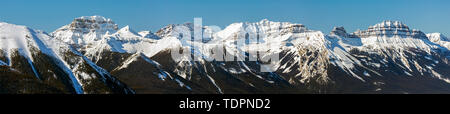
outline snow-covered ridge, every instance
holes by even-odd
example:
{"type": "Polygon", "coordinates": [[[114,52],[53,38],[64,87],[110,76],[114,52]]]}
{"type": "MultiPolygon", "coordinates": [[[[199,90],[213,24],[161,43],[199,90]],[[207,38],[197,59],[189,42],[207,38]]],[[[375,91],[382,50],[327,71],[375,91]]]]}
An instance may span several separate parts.
{"type": "MultiPolygon", "coordinates": [[[[136,39],[141,38],[143,37],[138,34],[138,33],[133,30],[128,26],[128,25],[124,27],[119,30],[115,33],[112,34],[112,35],[121,40],[129,40],[134,39],[138,40],[136,39]]],[[[108,33],[106,34],[105,35],[105,36],[110,34],[108,33]]]]}
{"type": "Polygon", "coordinates": [[[275,37],[290,33],[301,33],[310,31],[304,25],[300,24],[295,24],[287,22],[276,22],[270,21],[266,19],[261,20],[261,21],[254,23],[244,22],[246,23],[234,23],[226,27],[224,30],[217,32],[217,37],[223,38],[227,38],[234,37],[234,35],[236,35],[240,34],[239,32],[249,33],[258,34],[261,38],[268,37],[275,37]]]}
{"type": "Polygon", "coordinates": [[[193,37],[194,37],[194,29],[196,28],[200,28],[201,35],[198,37],[202,37],[197,39],[199,43],[200,42],[207,42],[211,40],[216,37],[214,36],[219,30],[220,32],[220,28],[216,26],[204,26],[196,25],[193,23],[186,23],[182,24],[170,24],[162,28],[154,34],[161,38],[174,37],[181,38],[180,34],[185,35],[190,35],[188,36],[183,36],[184,38],[193,37]]]}
{"type": "Polygon", "coordinates": [[[373,26],[369,27],[369,31],[371,29],[381,29],[390,28],[399,29],[408,30],[409,28],[408,26],[399,21],[393,21],[388,20],[384,21],[373,26]]]}
{"type": "Polygon", "coordinates": [[[428,40],[439,45],[443,47],[445,47],[450,50],[450,41],[447,37],[440,33],[429,33],[431,34],[427,34],[428,40]]]}
{"type": "MultiPolygon", "coordinates": [[[[157,44],[161,47],[174,47],[172,46],[166,46],[158,43],[166,41],[158,38],[163,38],[174,37],[180,39],[179,33],[187,33],[193,35],[194,23],[176,24],[171,24],[161,29],[154,34],[149,31],[135,32],[129,25],[117,30],[117,25],[110,19],[99,16],[84,16],[75,19],[72,23],[61,28],[52,33],[55,38],[63,41],[69,44],[77,44],[84,48],[87,53],[95,54],[99,51],[109,50],[122,53],[143,53],[150,57],[158,51],[151,51],[150,47],[157,44]],[[187,28],[187,31],[180,31],[174,32],[174,29],[180,26],[187,28]],[[148,38],[150,37],[159,37],[157,38],[148,38]]],[[[228,26],[224,30],[218,31],[208,26],[202,26],[203,38],[209,38],[214,42],[199,42],[195,44],[209,43],[203,46],[208,49],[201,49],[196,51],[201,52],[208,52],[211,43],[217,43],[232,44],[231,42],[244,39],[235,39],[248,37],[251,39],[258,40],[256,44],[251,44],[239,48],[243,49],[251,47],[258,47],[270,49],[278,53],[284,47],[292,45],[305,45],[318,46],[325,45],[324,33],[313,33],[317,31],[307,29],[304,25],[286,22],[275,22],[264,19],[260,21],[252,23],[248,22],[234,23],[228,26]]],[[[368,28],[368,30],[355,32],[352,34],[348,34],[343,27],[335,27],[330,34],[346,37],[370,38],[360,40],[359,44],[372,47],[394,46],[401,47],[406,46],[419,48],[430,47],[421,40],[409,39],[400,39],[403,38],[419,38],[428,37],[418,30],[410,30],[408,26],[398,21],[384,21],[368,28]],[[399,38],[397,39],[388,39],[390,38],[399,38]]],[[[181,43],[182,46],[189,46],[192,42],[179,40],[175,44],[181,43]]],[[[232,45],[227,45],[230,47],[237,47],[232,45]]],[[[159,48],[155,50],[167,50],[159,48]]],[[[175,39],[170,39],[171,42],[175,39]]],[[[443,43],[444,47],[447,44],[443,43]]]]}
{"type": "Polygon", "coordinates": [[[32,36],[32,35],[27,27],[23,26],[15,25],[7,23],[1,22],[0,23],[0,49],[4,51],[7,55],[7,57],[11,57],[10,56],[12,49],[18,49],[19,53],[26,57],[32,61],[33,60],[31,54],[31,52],[29,48],[30,46],[37,47],[37,45],[31,42],[34,42],[32,36]]]}
{"type": "Polygon", "coordinates": [[[440,47],[444,47],[448,48],[448,41],[446,37],[441,34],[437,33],[431,34],[426,34],[419,30],[415,29],[411,30],[407,25],[399,21],[385,21],[371,26],[366,30],[362,30],[364,31],[358,30],[350,34],[346,33],[345,29],[342,27],[335,27],[329,35],[334,35],[339,36],[344,38],[343,42],[349,41],[351,42],[346,42],[350,45],[363,46],[368,47],[373,49],[376,48],[380,49],[381,48],[416,48],[429,51],[440,47]],[[345,38],[357,38],[356,40],[350,39],[345,38]],[[433,41],[435,43],[429,43],[433,41]]]}
{"type": "Polygon", "coordinates": [[[100,40],[102,36],[108,32],[111,33],[115,33],[118,29],[118,25],[116,24],[110,19],[100,16],[85,16],[74,19],[71,24],[63,26],[52,33],[52,36],[67,43],[72,44],[81,44],[79,45],[86,44],[91,43],[91,42],[100,40]]]}
{"type": "MultiPolygon", "coordinates": [[[[78,80],[60,56],[63,55],[60,53],[69,47],[66,44],[58,41],[59,40],[54,40],[48,35],[42,31],[36,30],[31,29],[25,26],[11,24],[0,22],[0,49],[4,51],[7,56],[7,60],[11,60],[12,56],[12,50],[18,50],[20,55],[25,57],[27,59],[30,66],[33,71],[35,76],[40,80],[40,76],[33,64],[35,64],[34,57],[36,53],[41,52],[45,54],[54,58],[58,68],[59,66],[64,72],[68,74],[71,82],[74,88],[76,93],[81,94],[84,92],[78,80]]],[[[8,65],[11,66],[11,61],[9,61],[8,65]]]]}
{"type": "Polygon", "coordinates": [[[391,21],[387,20],[389,21],[384,21],[373,26],[368,27],[368,29],[366,30],[359,30],[353,33],[352,32],[352,37],[366,38],[369,37],[383,37],[381,36],[391,37],[395,36],[399,37],[403,37],[422,38],[426,38],[426,35],[422,32],[418,30],[415,29],[411,30],[410,29],[408,26],[399,21],[391,21]]]}
{"type": "MultiPolygon", "coordinates": [[[[368,30],[361,31],[357,31],[351,34],[347,34],[343,28],[343,27],[334,28],[330,35],[327,36],[329,54],[333,64],[339,67],[350,75],[364,81],[365,81],[365,77],[371,76],[368,71],[381,76],[376,70],[367,68],[363,63],[370,59],[370,56],[363,59],[358,59],[359,56],[354,56],[351,51],[360,51],[378,55],[386,58],[382,60],[376,60],[380,62],[368,62],[369,66],[374,66],[378,68],[383,67],[383,64],[387,64],[387,60],[394,60],[399,59],[400,61],[396,65],[407,70],[402,71],[405,75],[412,76],[413,69],[411,64],[420,69],[416,72],[420,72],[422,75],[427,72],[422,71],[418,61],[423,61],[421,60],[412,59],[407,54],[417,55],[410,50],[419,51],[430,56],[436,53],[444,54],[449,52],[449,44],[446,37],[439,33],[429,34],[426,35],[422,32],[418,30],[410,30],[408,26],[398,21],[385,21],[368,28],[368,30]],[[362,72],[361,70],[357,71],[356,67],[361,67],[365,70],[361,75],[356,72],[362,72]],[[384,52],[390,52],[387,54],[384,52]]],[[[444,57],[449,55],[441,55],[444,57]]],[[[431,58],[427,59],[431,61],[431,58]]]]}
{"type": "Polygon", "coordinates": [[[161,38],[150,31],[142,31],[137,33],[139,34],[139,35],[145,38],[156,39],[156,40],[161,38]]]}
{"type": "MultiPolygon", "coordinates": [[[[122,28],[118,29],[118,25],[114,23],[111,19],[100,16],[85,16],[74,19],[71,24],[63,26],[52,33],[53,37],[66,43],[74,46],[77,51],[85,52],[85,54],[88,58],[92,58],[94,56],[99,56],[100,52],[107,51],[117,52],[122,53],[131,53],[146,52],[151,49],[151,44],[156,42],[159,37],[150,32],[140,32],[141,34],[133,30],[130,26],[126,26],[122,28]]],[[[95,58],[101,58],[100,56],[95,58]]]]}
{"type": "Polygon", "coordinates": [[[426,34],[429,40],[432,42],[446,41],[450,41],[447,37],[440,33],[428,33],[430,34],[426,34]]]}
{"type": "Polygon", "coordinates": [[[160,36],[161,38],[168,37],[178,37],[178,34],[175,34],[174,31],[177,31],[179,33],[189,33],[193,32],[194,24],[192,23],[187,23],[183,24],[170,24],[162,28],[156,32],[156,35],[160,36]],[[186,27],[187,30],[185,31],[181,31],[181,29],[179,30],[173,30],[176,29],[178,27],[186,27]]]}

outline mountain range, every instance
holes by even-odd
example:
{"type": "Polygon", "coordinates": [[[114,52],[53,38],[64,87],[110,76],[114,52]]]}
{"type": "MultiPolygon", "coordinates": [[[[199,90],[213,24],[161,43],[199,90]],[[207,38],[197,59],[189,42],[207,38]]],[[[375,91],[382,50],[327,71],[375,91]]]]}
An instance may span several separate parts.
{"type": "Polygon", "coordinates": [[[246,22],[234,23],[221,30],[217,30],[210,26],[197,26],[192,23],[178,24],[171,24],[154,33],[150,31],[134,31],[129,25],[121,28],[112,20],[101,16],[84,16],[75,19],[69,24],[49,33],[24,26],[0,22],[0,93],[90,94],[244,94],[274,94],[329,93],[450,93],[450,39],[439,33],[424,33],[416,29],[410,29],[407,25],[397,21],[383,21],[366,29],[348,33],[344,27],[334,27],[330,33],[326,34],[320,31],[308,29],[305,25],[287,22],[275,22],[265,19],[255,23],[246,22]],[[259,59],[252,61],[252,52],[261,52],[260,57],[277,57],[280,61],[269,61],[274,65],[268,66],[261,66],[269,62],[259,59]],[[216,55],[213,51],[218,49],[236,61],[222,61],[213,59],[216,55]],[[200,32],[202,40],[194,40],[184,39],[180,33],[195,33],[200,32]],[[187,55],[183,55],[177,59],[172,58],[174,48],[180,51],[192,51],[187,55]],[[273,70],[270,72],[260,72],[265,68],[273,70]],[[235,42],[245,42],[245,46],[235,42]],[[186,28],[181,31],[177,28],[186,28]],[[200,28],[199,32],[193,29],[200,28]]]}

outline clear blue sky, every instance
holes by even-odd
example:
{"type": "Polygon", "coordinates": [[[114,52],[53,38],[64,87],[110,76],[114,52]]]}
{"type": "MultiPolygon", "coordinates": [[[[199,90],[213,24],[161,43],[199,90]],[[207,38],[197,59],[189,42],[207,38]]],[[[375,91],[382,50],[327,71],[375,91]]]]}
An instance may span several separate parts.
{"type": "Polygon", "coordinates": [[[402,21],[412,28],[416,28],[426,32],[441,32],[448,36],[450,35],[450,0],[1,0],[0,5],[0,21],[27,26],[51,32],[60,27],[70,23],[75,17],[94,15],[101,15],[112,19],[121,27],[129,25],[137,31],[144,30],[148,30],[155,31],[168,24],[181,24],[187,22],[192,22],[194,17],[203,17],[203,25],[217,25],[223,28],[232,23],[237,22],[256,22],[266,18],[273,21],[285,21],[303,24],[309,28],[315,30],[320,30],[327,33],[331,30],[333,26],[344,26],[350,33],[358,29],[365,29],[369,26],[385,20],[398,20],[402,21]]]}

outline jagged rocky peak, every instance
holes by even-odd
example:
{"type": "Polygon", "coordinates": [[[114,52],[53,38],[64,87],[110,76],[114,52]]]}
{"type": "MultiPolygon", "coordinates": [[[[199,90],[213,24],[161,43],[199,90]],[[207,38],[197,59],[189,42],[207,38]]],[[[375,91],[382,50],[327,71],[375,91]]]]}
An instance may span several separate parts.
{"type": "Polygon", "coordinates": [[[269,21],[268,19],[264,19],[259,22],[260,23],[254,23],[259,27],[256,27],[262,29],[261,33],[262,32],[272,32],[279,31],[283,33],[300,33],[308,31],[308,29],[302,24],[298,24],[286,22],[277,22],[269,21]]]}
{"type": "MultiPolygon", "coordinates": [[[[194,30],[193,29],[194,24],[192,23],[186,23],[184,24],[170,24],[166,26],[163,28],[162,28],[156,32],[156,35],[162,38],[167,37],[173,36],[173,34],[172,34],[173,32],[176,27],[183,27],[183,28],[185,27],[190,30],[186,31],[178,31],[178,33],[187,32],[189,33],[194,30]]],[[[174,36],[174,37],[178,37],[176,36],[174,36]]]]}
{"type": "Polygon", "coordinates": [[[142,31],[138,33],[140,35],[145,38],[156,39],[156,40],[161,39],[160,37],[150,31],[142,31]]]}
{"type": "Polygon", "coordinates": [[[122,34],[120,33],[133,34],[138,35],[138,33],[137,33],[132,29],[131,29],[129,25],[126,26],[117,31],[117,33],[122,34]]]}
{"type": "Polygon", "coordinates": [[[217,32],[217,36],[221,38],[233,38],[242,33],[250,33],[257,34],[261,37],[275,37],[291,33],[302,33],[309,32],[312,30],[308,30],[303,24],[298,24],[287,22],[279,22],[269,21],[268,19],[264,19],[262,20],[254,23],[248,22],[234,23],[226,27],[224,30],[217,32]]]}
{"type": "MultiPolygon", "coordinates": [[[[115,32],[117,33],[111,34],[116,38],[122,40],[137,40],[143,38],[156,39],[160,39],[159,37],[155,35],[151,32],[149,31],[145,31],[137,32],[128,25],[115,32]]],[[[103,36],[106,37],[110,37],[108,36],[103,36]]]]}
{"type": "Polygon", "coordinates": [[[384,21],[373,26],[368,27],[368,28],[369,29],[360,31],[360,30],[357,31],[352,34],[353,35],[356,37],[364,38],[373,37],[385,37],[383,36],[390,37],[395,37],[393,36],[399,37],[403,37],[422,38],[426,38],[426,35],[422,32],[418,30],[414,29],[412,30],[406,25],[399,21],[394,21],[386,20],[388,21],[384,21]]]}
{"type": "Polygon", "coordinates": [[[331,35],[335,35],[343,37],[348,37],[349,35],[346,31],[344,27],[340,26],[341,27],[334,27],[332,31],[330,33],[331,35]]]}
{"type": "MultiPolygon", "coordinates": [[[[105,32],[109,30],[118,30],[118,27],[111,19],[95,15],[97,16],[84,16],[74,19],[74,21],[70,24],[69,28],[74,29],[72,30],[104,30],[101,32],[105,32]]],[[[88,32],[90,31],[86,31],[88,32]]]]}
{"type": "Polygon", "coordinates": [[[126,26],[120,29],[120,31],[130,31],[131,30],[129,25],[126,26]]]}
{"type": "Polygon", "coordinates": [[[394,21],[386,20],[382,22],[368,28],[371,29],[371,28],[374,29],[390,28],[403,29],[409,29],[409,27],[401,22],[399,21],[394,21]]]}
{"type": "Polygon", "coordinates": [[[94,41],[96,41],[100,40],[103,35],[108,34],[115,33],[118,29],[118,25],[114,23],[111,19],[100,16],[81,16],[83,17],[75,18],[71,23],[71,24],[66,25],[58,29],[51,34],[55,38],[70,44],[77,44],[82,45],[90,43],[94,41]]]}
{"type": "Polygon", "coordinates": [[[287,22],[279,22],[271,21],[267,19],[264,19],[260,21],[256,24],[263,25],[267,25],[265,26],[271,25],[275,25],[287,27],[292,26],[296,27],[307,28],[302,24],[298,24],[287,22]]]}
{"type": "Polygon", "coordinates": [[[186,23],[182,24],[170,24],[159,30],[155,33],[157,37],[161,38],[170,37],[174,37],[181,38],[181,33],[186,34],[190,34],[192,38],[193,36],[194,38],[194,29],[197,28],[201,28],[201,33],[203,41],[208,41],[212,39],[214,34],[219,31],[220,31],[220,27],[214,26],[202,26],[196,25],[193,23],[186,23]],[[176,28],[179,27],[181,28],[176,28]],[[176,29],[178,30],[173,30],[176,29]],[[199,27],[196,27],[197,26],[199,27]],[[174,32],[175,31],[177,32],[174,32]]]}
{"type": "MultiPolygon", "coordinates": [[[[117,31],[117,32],[113,34],[111,34],[115,37],[122,40],[128,40],[135,39],[141,37],[139,34],[132,29],[131,28],[131,27],[127,25],[127,26],[124,27],[117,31]]],[[[105,34],[105,36],[103,36],[104,37],[108,37],[110,36],[106,36],[107,35],[110,33],[106,33],[108,34],[105,34]]]]}

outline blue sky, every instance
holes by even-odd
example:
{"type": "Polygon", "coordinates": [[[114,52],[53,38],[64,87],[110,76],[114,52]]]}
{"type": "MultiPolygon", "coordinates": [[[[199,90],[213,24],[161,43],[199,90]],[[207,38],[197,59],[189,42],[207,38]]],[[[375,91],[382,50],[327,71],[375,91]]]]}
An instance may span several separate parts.
{"type": "Polygon", "coordinates": [[[75,17],[94,15],[101,15],[112,19],[121,27],[129,25],[137,31],[144,30],[156,31],[168,24],[181,24],[187,22],[192,22],[194,17],[203,17],[203,25],[217,25],[223,28],[232,23],[237,22],[256,22],[266,18],[272,21],[284,21],[303,24],[309,28],[315,30],[320,30],[327,33],[335,26],[344,26],[348,32],[352,32],[358,29],[365,29],[369,26],[380,22],[384,20],[398,20],[403,22],[412,28],[420,29],[425,32],[441,32],[448,36],[450,35],[450,0],[1,0],[0,9],[0,21],[27,26],[51,32],[60,27],[70,23],[75,17]]]}

